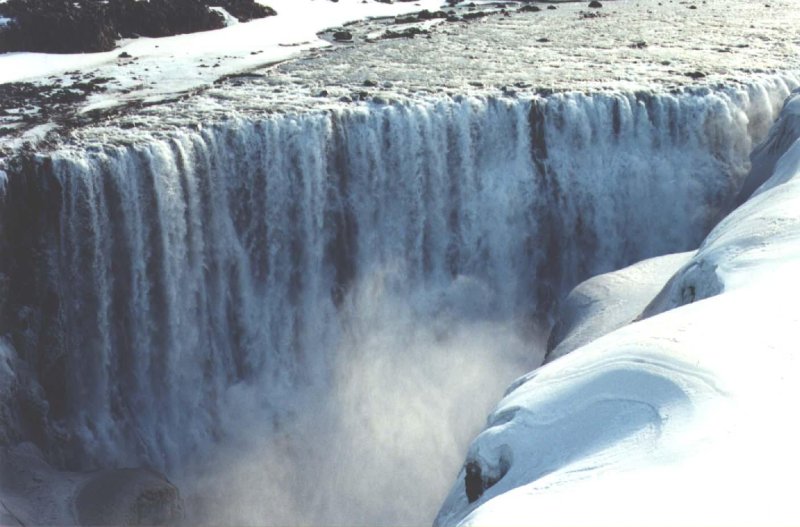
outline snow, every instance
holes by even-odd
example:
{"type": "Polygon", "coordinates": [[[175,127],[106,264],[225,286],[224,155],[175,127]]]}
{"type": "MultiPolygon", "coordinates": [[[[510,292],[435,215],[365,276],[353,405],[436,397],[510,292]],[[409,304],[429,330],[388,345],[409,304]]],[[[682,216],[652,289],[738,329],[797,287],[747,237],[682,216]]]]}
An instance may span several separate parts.
{"type": "MultiPolygon", "coordinates": [[[[758,188],[754,196],[719,225],[696,252],[664,257],[596,278],[577,288],[561,314],[563,335],[552,362],[515,383],[490,418],[488,428],[475,440],[467,456],[487,478],[499,479],[476,503],[467,503],[461,471],[437,521],[441,524],[653,525],[796,523],[793,479],[800,466],[794,451],[800,437],[792,403],[800,397],[795,350],[800,322],[795,305],[800,288],[795,275],[800,258],[800,144],[796,141],[800,131],[791,102],[765,147],[756,150],[750,188],[758,188]]],[[[112,76],[135,97],[155,100],[210,84],[221,76],[297,56],[301,51],[326,45],[315,33],[354,19],[438,7],[439,2],[363,4],[358,0],[277,0],[269,3],[280,15],[201,34],[127,41],[110,53],[63,55],[17,53],[0,56],[0,82],[37,79],[75,69],[92,70],[99,76],[112,76]],[[118,59],[123,50],[137,60],[118,59]]],[[[532,55],[549,57],[536,63],[536,79],[573,87],[607,86],[612,76],[623,77],[618,85],[639,89],[644,69],[652,73],[648,87],[685,77],[685,66],[714,62],[719,81],[738,77],[736,66],[764,52],[763,69],[797,64],[765,51],[768,42],[781,42],[782,52],[795,54],[797,45],[765,29],[730,28],[744,16],[718,17],[722,31],[703,33],[709,39],[691,53],[671,41],[648,47],[653,60],[640,60],[643,51],[614,43],[615,53],[597,43],[601,33],[587,33],[568,59],[563,45],[536,46],[530,38],[531,52],[513,54],[522,63],[532,63],[532,55]],[[716,53],[711,48],[726,30],[732,35],[724,44],[736,49],[734,39],[748,39],[750,51],[716,53]],[[621,49],[638,68],[619,72],[621,49]],[[582,66],[561,69],[562,63],[582,66]]],[[[473,79],[480,66],[495,63],[497,48],[490,49],[485,60],[459,69],[447,61],[439,71],[451,77],[473,79]]],[[[94,97],[88,109],[107,108],[128,100],[119,91],[94,97]]],[[[416,61],[409,66],[431,86],[441,82],[416,61]]],[[[611,17],[596,21],[603,28],[632,26],[611,17]]],[[[575,31],[549,31],[550,40],[574,38],[575,31]]],[[[319,78],[334,71],[297,64],[319,78]]],[[[636,33],[652,25],[637,25],[631,34],[653,41],[657,35],[636,33]]],[[[386,43],[413,59],[422,60],[399,43],[386,43]]],[[[398,63],[384,57],[383,66],[398,71],[398,63]]],[[[463,47],[464,32],[449,39],[463,47]]],[[[499,61],[498,70],[522,72],[499,61]]],[[[775,26],[785,31],[785,20],[775,17],[775,26]]],[[[348,60],[352,67],[364,70],[363,62],[348,60]]],[[[561,5],[559,12],[578,9],[561,5]]]]}
{"type": "Polygon", "coordinates": [[[667,281],[694,253],[688,252],[647,259],[617,271],[596,276],[574,288],[562,305],[558,324],[551,333],[549,345],[552,349],[548,353],[547,360],[552,361],[610,332],[634,321],[657,293],[662,289],[667,281]]]}
{"type": "MultiPolygon", "coordinates": [[[[797,450],[800,428],[795,417],[800,390],[797,348],[800,314],[795,307],[800,285],[796,277],[800,258],[800,147],[796,135],[786,139],[773,175],[751,198],[718,225],[645,310],[644,319],[611,332],[540,368],[508,393],[490,417],[487,428],[473,442],[466,457],[490,474],[505,466],[506,474],[475,503],[466,503],[463,469],[437,518],[437,525],[515,525],[535,523],[550,525],[792,525],[797,519],[794,483],[800,464],[797,450]]],[[[607,295],[622,301],[638,291],[625,279],[631,270],[622,270],[619,278],[604,277],[598,283],[608,285],[607,295]]],[[[792,100],[781,119],[794,121],[786,129],[798,129],[792,100]]]]}
{"type": "Polygon", "coordinates": [[[223,19],[224,23],[226,27],[232,26],[240,23],[238,19],[232,15],[222,7],[210,7],[209,9],[219,14],[223,19]]]}
{"type": "MultiPolygon", "coordinates": [[[[359,0],[341,0],[336,3],[325,0],[276,0],[264,3],[275,9],[278,15],[211,31],[160,38],[143,38],[122,40],[118,48],[110,52],[79,54],[9,53],[0,55],[0,83],[37,80],[50,76],[60,76],[69,71],[93,71],[97,76],[117,78],[120,90],[133,90],[134,94],[127,96],[117,92],[111,97],[98,97],[97,107],[108,107],[110,98],[116,105],[134,97],[153,100],[210,84],[221,76],[289,59],[308,49],[328,45],[315,35],[322,30],[367,17],[386,16],[439,7],[440,0],[421,0],[417,2],[388,4],[373,2],[363,3],[359,0]],[[136,58],[135,64],[117,58],[123,51],[136,58]]],[[[91,104],[85,110],[95,109],[91,104]]]]}
{"type": "MultiPolygon", "coordinates": [[[[733,84],[755,76],[796,70],[799,44],[785,37],[785,28],[800,19],[790,0],[774,0],[769,8],[744,0],[703,4],[696,11],[655,0],[606,3],[598,18],[583,19],[584,3],[559,3],[556,10],[488,17],[468,23],[425,22],[423,27],[434,28],[425,38],[395,39],[364,45],[339,44],[329,49],[330,43],[317,37],[319,31],[357,20],[443,7],[441,0],[386,3],[356,0],[265,0],[279,15],[206,32],[155,39],[142,38],[122,41],[119,49],[105,53],[60,55],[28,53],[0,54],[0,83],[18,81],[69,85],[75,77],[109,77],[106,93],[95,93],[78,106],[85,112],[108,109],[136,102],[153,103],[210,86],[221,77],[244,71],[262,71],[271,83],[284,83],[288,87],[278,97],[292,96],[303,88],[315,87],[314,96],[325,90],[332,94],[350,85],[361,86],[366,76],[394,85],[393,93],[403,88],[414,92],[436,89],[457,89],[461,93],[476,91],[476,87],[515,87],[513,92],[538,89],[569,90],[659,90],[685,86],[733,84]],[[304,54],[307,59],[285,69],[272,67],[275,63],[304,54]],[[129,53],[133,59],[119,59],[121,52],[129,53]],[[631,47],[631,42],[646,43],[645,47],[631,47]],[[705,78],[688,76],[700,71],[705,78]],[[336,51],[323,53],[321,47],[336,51]]],[[[378,34],[374,24],[365,31],[359,26],[351,27],[359,41],[378,34]]],[[[15,127],[26,128],[25,124],[10,118],[15,127]]]]}
{"type": "Polygon", "coordinates": [[[0,17],[0,30],[4,27],[13,23],[14,19],[9,18],[1,16],[0,17]]]}

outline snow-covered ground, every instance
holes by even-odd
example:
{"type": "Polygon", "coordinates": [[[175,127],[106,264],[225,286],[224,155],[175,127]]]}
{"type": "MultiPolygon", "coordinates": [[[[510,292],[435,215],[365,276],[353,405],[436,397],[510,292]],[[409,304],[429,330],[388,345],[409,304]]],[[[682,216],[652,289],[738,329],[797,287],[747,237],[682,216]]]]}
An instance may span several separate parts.
{"type": "Polygon", "coordinates": [[[341,0],[335,3],[327,0],[264,0],[263,3],[275,9],[278,15],[241,24],[234,24],[219,30],[161,38],[144,38],[123,40],[117,49],[109,52],[77,54],[11,53],[0,54],[0,83],[62,78],[68,71],[92,72],[98,76],[114,78],[118,83],[116,97],[110,97],[86,109],[118,104],[128,98],[151,100],[207,85],[222,76],[289,59],[310,48],[327,45],[316,34],[325,29],[368,17],[390,16],[427,8],[436,9],[442,3],[438,0],[424,0],[386,4],[371,0],[365,4],[358,0],[341,0]],[[120,59],[121,52],[131,55],[131,59],[120,59]],[[125,90],[131,90],[133,94],[119,94],[125,90]]]}
{"type": "MultiPolygon", "coordinates": [[[[800,315],[795,307],[800,291],[800,149],[795,94],[777,128],[793,135],[767,139],[770,144],[783,146],[769,152],[778,161],[772,176],[749,200],[718,225],[694,255],[679,255],[589,281],[575,290],[574,297],[594,297],[593,314],[601,313],[594,326],[576,323],[561,336],[562,344],[576,338],[587,344],[550,363],[513,385],[469,450],[467,462],[479,466],[484,494],[470,505],[465,494],[466,470],[462,470],[438,517],[437,525],[795,525],[798,517],[793,482],[800,467],[800,426],[795,417],[799,391],[797,342],[800,335],[800,315]],[[601,314],[620,305],[642,306],[640,280],[630,281],[632,273],[644,274],[644,283],[668,282],[641,313],[640,320],[615,330],[620,318],[601,314]],[[690,257],[670,278],[672,264],[690,257]]],[[[562,319],[581,318],[586,306],[573,300],[562,319]]]]}
{"type": "MultiPolygon", "coordinates": [[[[768,7],[745,0],[719,1],[695,4],[684,2],[607,2],[601,10],[588,10],[583,2],[550,4],[538,12],[519,12],[520,2],[508,2],[506,12],[471,20],[452,22],[432,20],[416,25],[423,33],[414,38],[374,39],[387,29],[376,22],[347,25],[355,43],[331,43],[331,35],[317,37],[321,30],[345,26],[349,21],[445,7],[440,0],[386,4],[375,1],[265,0],[279,15],[214,31],[163,38],[127,40],[113,52],[66,55],[12,53],[0,55],[0,82],[31,82],[43,92],[102,80],[101,87],[76,103],[54,107],[49,97],[0,112],[0,131],[7,133],[0,146],[20,144],[9,139],[25,133],[25,140],[38,141],[42,136],[35,126],[74,115],[78,121],[90,120],[126,107],[148,105],[202,90],[223,113],[237,112],[252,105],[271,111],[303,108],[360,99],[353,91],[384,102],[406,95],[415,97],[421,92],[518,94],[581,90],[657,91],[739,84],[757,76],[798,70],[798,42],[785,36],[785,26],[800,23],[800,15],[789,0],[776,0],[768,7]],[[255,74],[232,83],[216,84],[221,78],[246,71],[255,74]],[[365,89],[365,81],[377,85],[365,89]]],[[[465,15],[471,9],[463,4],[457,14],[465,15]]],[[[169,108],[162,117],[173,118],[175,113],[169,108]]],[[[408,27],[401,23],[392,27],[396,32],[408,27]]]]}

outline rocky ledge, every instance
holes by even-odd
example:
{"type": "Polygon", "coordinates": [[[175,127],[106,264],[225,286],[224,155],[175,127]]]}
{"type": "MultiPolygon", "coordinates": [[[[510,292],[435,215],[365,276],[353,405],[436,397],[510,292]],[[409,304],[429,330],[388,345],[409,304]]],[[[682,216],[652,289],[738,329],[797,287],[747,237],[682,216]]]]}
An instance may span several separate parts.
{"type": "Polygon", "coordinates": [[[161,474],[145,468],[122,468],[83,472],[73,472],[56,470],[46,462],[41,452],[32,443],[25,443],[12,447],[0,448],[0,524],[5,525],[172,525],[180,521],[183,516],[182,502],[178,489],[161,474]]]}

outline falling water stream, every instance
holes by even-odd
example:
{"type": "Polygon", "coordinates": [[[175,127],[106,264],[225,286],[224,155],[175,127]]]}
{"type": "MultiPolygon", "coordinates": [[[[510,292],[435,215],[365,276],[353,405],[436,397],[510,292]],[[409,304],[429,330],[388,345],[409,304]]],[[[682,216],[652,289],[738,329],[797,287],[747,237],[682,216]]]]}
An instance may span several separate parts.
{"type": "Polygon", "coordinates": [[[11,168],[0,206],[2,237],[3,332],[40,387],[37,403],[8,400],[5,436],[32,438],[56,465],[75,469],[146,464],[164,471],[182,488],[192,524],[401,524],[429,522],[459,467],[466,445],[508,383],[541,362],[549,317],[560,298],[582,279],[651,256],[694,248],[730,205],[747,171],[752,142],[763,136],[788,86],[772,82],[743,88],[655,95],[642,93],[570,94],[528,99],[463,97],[384,105],[352,105],[329,111],[235,119],[127,145],[64,147],[23,159],[11,168]]]}

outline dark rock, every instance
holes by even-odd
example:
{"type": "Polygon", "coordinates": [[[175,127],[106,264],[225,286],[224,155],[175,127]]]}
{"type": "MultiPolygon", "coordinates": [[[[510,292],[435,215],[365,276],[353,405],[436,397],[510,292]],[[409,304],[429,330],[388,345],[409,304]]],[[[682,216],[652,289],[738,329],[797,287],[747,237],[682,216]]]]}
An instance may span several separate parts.
{"type": "Polygon", "coordinates": [[[254,0],[209,0],[205,3],[210,6],[221,7],[241,22],[244,22],[276,15],[277,13],[274,9],[259,3],[254,0]]]}
{"type": "Polygon", "coordinates": [[[635,49],[643,49],[647,47],[649,45],[644,41],[637,41],[630,44],[629,47],[635,49]]]}
{"type": "Polygon", "coordinates": [[[132,56],[127,52],[124,51],[118,55],[118,58],[126,59],[127,58],[132,58],[132,56]]]}
{"type": "Polygon", "coordinates": [[[83,485],[76,497],[75,507],[81,525],[173,525],[183,518],[183,507],[178,489],[162,475],[146,469],[122,469],[102,470],[92,474],[88,482],[83,485]]]}
{"type": "Polygon", "coordinates": [[[443,11],[439,10],[439,11],[432,12],[428,10],[424,10],[419,12],[417,16],[418,20],[447,19],[448,14],[443,11]]]}
{"type": "Polygon", "coordinates": [[[123,1],[109,2],[105,15],[120,36],[127,38],[140,36],[153,37],[161,37],[221,28],[225,26],[224,21],[219,14],[208,10],[207,6],[198,0],[151,0],[147,2],[123,1]]]}
{"type": "Polygon", "coordinates": [[[368,79],[363,82],[363,86],[368,87],[377,87],[378,85],[379,84],[375,81],[370,79],[368,79]]]}
{"type": "Polygon", "coordinates": [[[465,468],[465,491],[469,503],[475,502],[484,493],[483,482],[481,476],[481,467],[475,462],[468,462],[465,468]]]}
{"type": "Polygon", "coordinates": [[[60,52],[64,53],[106,51],[113,49],[116,36],[115,26],[104,16],[105,9],[90,3],[85,6],[65,0],[53,0],[47,3],[35,0],[10,0],[0,6],[0,15],[16,20],[0,34],[0,52],[19,51],[50,52],[60,52]]]}
{"type": "Polygon", "coordinates": [[[522,12],[538,12],[542,9],[537,6],[528,4],[523,6],[517,11],[522,12]]]}
{"type": "Polygon", "coordinates": [[[602,8],[603,6],[601,2],[597,0],[593,0],[589,3],[588,7],[593,8],[602,8]]]}
{"type": "Polygon", "coordinates": [[[554,5],[548,5],[547,9],[550,10],[555,10],[558,8],[554,5]]]}
{"type": "Polygon", "coordinates": [[[351,32],[344,30],[346,31],[337,31],[333,33],[333,37],[335,41],[342,42],[348,42],[353,40],[353,36],[351,32]]]}
{"type": "Polygon", "coordinates": [[[402,31],[398,31],[388,30],[379,37],[383,39],[409,38],[413,38],[418,35],[426,35],[430,32],[422,29],[418,27],[412,27],[402,31]]]}
{"type": "Polygon", "coordinates": [[[474,12],[469,12],[464,14],[462,18],[465,20],[472,20],[482,18],[490,15],[492,13],[488,11],[476,11],[474,12]]]}
{"type": "Polygon", "coordinates": [[[21,51],[64,53],[109,51],[114,48],[116,39],[122,37],[159,37],[222,28],[225,22],[220,14],[209,9],[212,5],[222,7],[242,21],[274,15],[275,11],[252,0],[151,0],[144,2],[133,0],[115,0],[111,3],[92,0],[11,0],[0,4],[0,15],[14,19],[15,23],[0,33],[0,52],[21,51]]]}
{"type": "Polygon", "coordinates": [[[685,75],[695,80],[705,78],[706,74],[700,71],[693,71],[691,72],[687,72],[685,75]]]}

